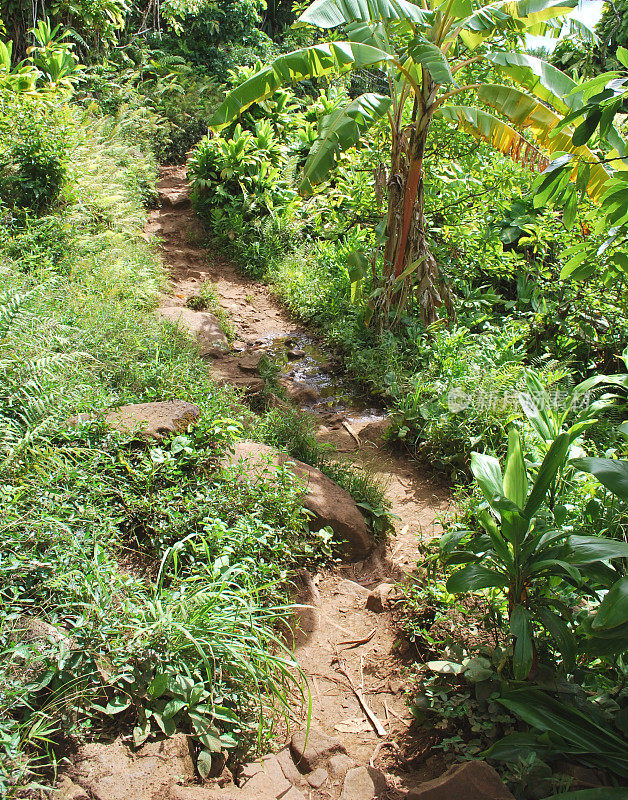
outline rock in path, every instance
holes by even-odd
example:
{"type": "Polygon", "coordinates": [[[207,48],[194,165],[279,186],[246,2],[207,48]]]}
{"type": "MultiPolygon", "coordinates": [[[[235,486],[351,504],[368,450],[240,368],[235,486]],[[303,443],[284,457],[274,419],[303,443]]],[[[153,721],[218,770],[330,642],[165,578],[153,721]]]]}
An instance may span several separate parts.
{"type": "MultiPolygon", "coordinates": [[[[181,400],[166,401],[126,405],[106,413],[101,418],[107,425],[125,434],[139,432],[146,437],[160,438],[165,434],[178,432],[186,430],[188,426],[196,422],[200,416],[200,410],[197,405],[181,400]]],[[[90,414],[81,414],[66,421],[68,425],[74,425],[86,422],[93,418],[90,414]]]]}
{"type": "Polygon", "coordinates": [[[147,744],[134,753],[118,739],[112,744],[91,743],[83,746],[76,756],[74,766],[69,776],[71,780],[84,789],[92,800],[147,800],[158,797],[166,797],[171,786],[193,780],[195,773],[187,736],[177,733],[173,738],[147,744]]]}
{"type": "Polygon", "coordinates": [[[339,754],[347,755],[344,745],[337,739],[330,737],[311,727],[308,731],[299,731],[293,734],[290,745],[290,749],[295,763],[302,772],[311,772],[333,756],[339,754]]]}
{"type": "Polygon", "coordinates": [[[217,318],[212,314],[206,311],[202,312],[179,306],[160,307],[157,311],[158,316],[182,328],[195,338],[199,346],[199,351],[202,356],[207,356],[226,351],[228,347],[228,342],[217,318]]]}
{"type": "Polygon", "coordinates": [[[349,770],[346,775],[344,781],[340,800],[372,800],[385,797],[386,793],[386,781],[382,773],[375,769],[369,767],[359,766],[349,770]]]}
{"type": "Polygon", "coordinates": [[[248,441],[237,442],[233,455],[226,458],[224,464],[246,463],[248,471],[254,474],[261,474],[270,466],[282,466],[288,464],[291,470],[306,483],[307,488],[303,498],[303,507],[311,513],[310,526],[314,531],[329,526],[339,538],[346,542],[346,556],[355,560],[363,559],[371,550],[372,544],[365,520],[349,493],[335,483],[316,468],[292,458],[288,455],[266,445],[248,441]]]}
{"type": "Polygon", "coordinates": [[[424,783],[406,795],[406,800],[514,800],[513,796],[504,784],[496,771],[485,762],[476,760],[453,766],[438,778],[424,783]]]}

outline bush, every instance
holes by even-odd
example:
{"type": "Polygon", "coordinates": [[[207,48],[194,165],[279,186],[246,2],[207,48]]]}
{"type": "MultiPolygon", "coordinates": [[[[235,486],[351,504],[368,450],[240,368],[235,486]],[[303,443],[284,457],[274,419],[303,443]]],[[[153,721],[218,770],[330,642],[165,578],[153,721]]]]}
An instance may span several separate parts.
{"type": "Polygon", "coordinates": [[[23,104],[0,102],[0,198],[4,204],[14,209],[27,210],[39,213],[52,207],[61,194],[67,171],[67,145],[63,127],[55,111],[34,101],[23,104]]]}

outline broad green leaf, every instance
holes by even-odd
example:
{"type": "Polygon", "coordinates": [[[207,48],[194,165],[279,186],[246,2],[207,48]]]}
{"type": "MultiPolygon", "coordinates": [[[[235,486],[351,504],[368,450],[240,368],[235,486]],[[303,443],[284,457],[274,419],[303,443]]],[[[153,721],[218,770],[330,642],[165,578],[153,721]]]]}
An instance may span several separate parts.
{"type": "Polygon", "coordinates": [[[175,734],[177,726],[175,720],[171,717],[164,717],[162,713],[153,711],[153,717],[164,734],[169,737],[175,734]]]}
{"type": "Polygon", "coordinates": [[[569,462],[577,469],[593,474],[599,482],[616,495],[624,500],[628,500],[628,461],[603,458],[594,458],[589,457],[585,458],[575,459],[569,462]]]}
{"type": "Polygon", "coordinates": [[[510,619],[510,627],[511,635],[515,638],[515,642],[513,656],[513,666],[515,679],[520,680],[524,680],[529,674],[532,667],[533,659],[533,652],[532,629],[529,613],[522,605],[515,605],[512,611],[510,619]]]}
{"type": "Polygon", "coordinates": [[[417,5],[406,0],[316,0],[298,18],[297,24],[307,23],[318,27],[327,29],[355,21],[404,20],[408,19],[418,23],[423,23],[428,17],[417,5]]]}
{"type": "Polygon", "coordinates": [[[534,610],[534,614],[543,626],[550,634],[554,640],[558,650],[562,655],[569,670],[575,664],[576,646],[574,638],[566,623],[556,613],[541,607],[534,610]]]}
{"type": "Polygon", "coordinates": [[[527,497],[528,485],[527,473],[523,457],[521,446],[521,441],[519,433],[512,425],[508,432],[508,449],[506,459],[503,482],[504,493],[507,498],[516,504],[519,509],[523,508],[527,497]]]}
{"type": "Polygon", "coordinates": [[[391,103],[390,98],[374,93],[367,93],[353,100],[330,115],[324,117],[320,124],[318,138],[313,145],[305,165],[302,179],[299,188],[302,194],[311,194],[312,187],[324,180],[336,164],[338,155],[358,143],[363,132],[386,115],[391,103]]]}
{"type": "Polygon", "coordinates": [[[628,49],[622,46],[618,46],[615,56],[620,63],[625,67],[628,68],[628,49]]]}
{"type": "Polygon", "coordinates": [[[564,464],[570,444],[568,434],[562,433],[552,443],[542,463],[524,509],[525,516],[530,520],[544,501],[548,491],[558,471],[564,464]]]}
{"type": "Polygon", "coordinates": [[[440,48],[428,41],[422,37],[417,37],[410,45],[408,49],[409,54],[415,63],[420,64],[428,71],[436,84],[449,85],[454,82],[447,59],[440,48]]]}
{"type": "Polygon", "coordinates": [[[166,705],[162,713],[164,719],[170,718],[176,715],[180,711],[187,706],[185,701],[181,699],[173,698],[166,705]]]}
{"type": "Polygon", "coordinates": [[[475,90],[478,99],[505,115],[511,123],[523,130],[530,130],[539,144],[548,149],[550,153],[559,152],[579,156],[572,172],[572,179],[577,180],[579,161],[590,162],[590,171],[587,192],[592,199],[596,201],[600,199],[610,179],[610,174],[591,150],[583,145],[576,146],[572,140],[572,130],[568,128],[562,131],[555,130],[561,119],[559,115],[534,97],[513,87],[496,84],[486,84],[475,90]]]}
{"type": "Polygon", "coordinates": [[[461,37],[467,46],[473,49],[497,30],[511,29],[515,26],[534,35],[544,35],[547,31],[547,22],[555,18],[567,15],[577,4],[577,0],[523,0],[516,2],[509,0],[484,5],[460,24],[466,29],[462,32],[461,37]]]}
{"type": "Polygon", "coordinates": [[[571,560],[575,564],[585,564],[597,561],[605,561],[617,558],[628,558],[628,543],[603,537],[591,536],[584,536],[570,535],[566,541],[572,552],[571,560]]]}
{"type": "Polygon", "coordinates": [[[485,567],[479,564],[472,564],[454,572],[449,578],[446,585],[447,591],[452,594],[462,593],[479,589],[495,587],[502,588],[508,585],[508,577],[502,573],[485,567]]]}
{"type": "Polygon", "coordinates": [[[487,501],[492,505],[496,496],[500,496],[504,493],[501,469],[499,462],[495,457],[475,452],[471,453],[471,470],[487,501]]]}
{"type": "Polygon", "coordinates": [[[542,731],[549,731],[561,737],[585,753],[615,754],[622,757],[628,766],[628,758],[624,741],[609,729],[599,725],[584,712],[574,707],[558,701],[541,691],[533,689],[520,689],[504,694],[498,701],[526,722],[542,731]]]}
{"type": "Polygon", "coordinates": [[[210,751],[204,749],[199,754],[197,760],[197,768],[200,776],[204,780],[210,776],[212,765],[212,755],[210,751]]]}
{"type": "Polygon", "coordinates": [[[533,733],[516,733],[506,736],[493,744],[485,754],[489,758],[499,761],[512,762],[516,763],[519,759],[532,752],[542,754],[547,751],[549,746],[547,744],[539,742],[537,735],[533,733]]]}
{"type": "Polygon", "coordinates": [[[592,623],[592,628],[597,631],[599,629],[613,629],[628,622],[628,577],[623,577],[614,584],[605,596],[597,611],[592,623]]]}
{"type": "Polygon", "coordinates": [[[155,699],[161,696],[167,688],[169,680],[169,676],[165,673],[157,673],[149,685],[147,692],[150,697],[155,699]]]}
{"type": "Polygon", "coordinates": [[[500,68],[501,72],[511,78],[541,100],[551,104],[555,110],[563,114],[582,107],[582,100],[576,96],[572,95],[565,97],[577,84],[570,77],[560,70],[542,59],[524,53],[504,52],[487,52],[486,58],[500,68]]]}
{"type": "Polygon", "coordinates": [[[369,45],[352,42],[333,42],[309,47],[280,56],[230,92],[211,118],[209,126],[217,131],[229,124],[251,105],[273,95],[279,88],[309,78],[322,77],[374,65],[393,60],[392,56],[385,52],[369,45]]]}

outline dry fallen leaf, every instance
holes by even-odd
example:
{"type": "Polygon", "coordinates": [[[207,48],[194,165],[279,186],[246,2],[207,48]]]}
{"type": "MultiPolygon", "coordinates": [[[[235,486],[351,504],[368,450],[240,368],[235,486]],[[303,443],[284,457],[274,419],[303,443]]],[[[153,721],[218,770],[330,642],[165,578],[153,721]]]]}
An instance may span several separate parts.
{"type": "Polygon", "coordinates": [[[342,733],[360,733],[370,731],[372,731],[372,727],[368,720],[363,717],[357,717],[355,718],[350,718],[344,721],[340,722],[334,726],[335,730],[342,733]]]}

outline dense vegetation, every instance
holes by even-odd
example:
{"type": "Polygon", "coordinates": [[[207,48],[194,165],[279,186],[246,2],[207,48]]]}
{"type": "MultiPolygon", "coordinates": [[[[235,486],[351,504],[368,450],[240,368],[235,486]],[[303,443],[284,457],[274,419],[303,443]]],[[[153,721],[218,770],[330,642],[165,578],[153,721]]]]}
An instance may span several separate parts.
{"type": "Polygon", "coordinates": [[[621,3],[609,4],[596,34],[574,24],[548,64],[526,52],[526,33],[559,32],[571,3],[376,2],[321,0],[311,6],[243,0],[126,5],[116,0],[53,4],[51,20],[33,19],[31,3],[12,0],[1,8],[4,44],[0,43],[0,431],[2,534],[0,635],[5,655],[0,691],[0,787],[7,791],[36,778],[64,737],[93,735],[113,721],[132,730],[136,740],[184,729],[196,737],[202,770],[223,750],[244,751],[267,739],[273,718],[299,675],[277,637],[277,620],[289,613],[289,577],[296,566],[330,557],[326,535],[310,534],[291,478],[251,484],[216,466],[219,453],[244,434],[313,453],[317,447],[298,414],[287,423],[271,412],[257,421],[230,391],[216,389],[192,345],[151,315],[164,280],[158,258],[141,234],[146,208],[154,199],[155,162],[188,163],[195,206],[220,246],[250,275],[267,281],[294,314],[316,328],[341,355],[349,378],[391,412],[390,443],[450,478],[459,502],[442,538],[425,546],[425,560],[410,588],[403,629],[417,647],[415,717],[441,731],[439,746],[454,759],[487,752],[523,797],[548,797],[563,787],[557,765],[569,761],[603,769],[612,788],[628,781],[628,533],[628,374],[628,172],[624,146],[628,63],[621,3]],[[66,426],[67,417],[131,402],[177,397],[201,406],[200,425],[148,448],[99,424],[66,426]],[[35,617],[68,632],[35,654],[19,634],[35,617]],[[438,622],[469,617],[487,635],[469,636],[438,622]],[[210,669],[210,651],[223,667],[210,669]]]}

